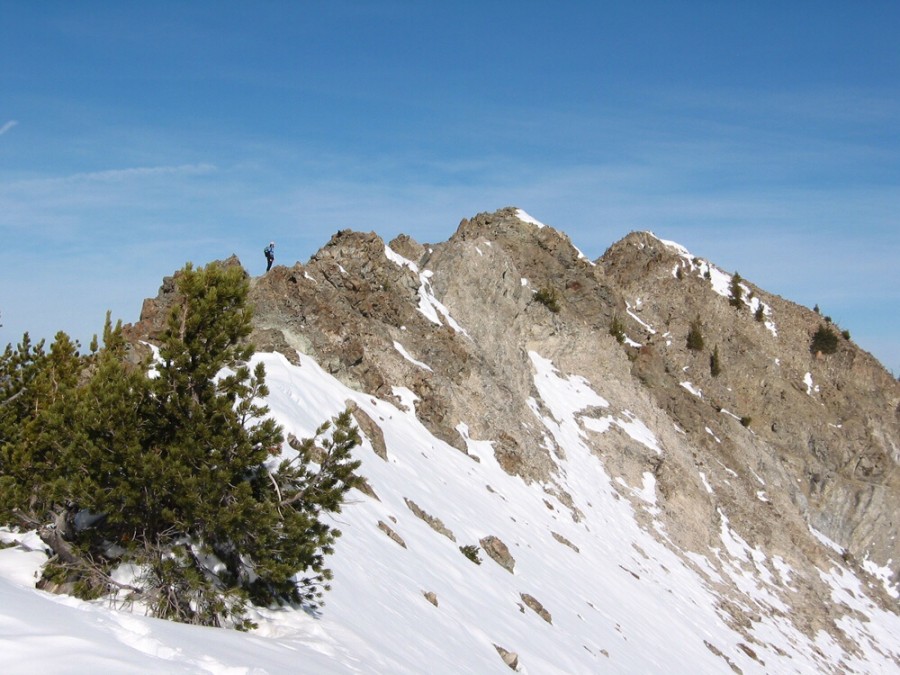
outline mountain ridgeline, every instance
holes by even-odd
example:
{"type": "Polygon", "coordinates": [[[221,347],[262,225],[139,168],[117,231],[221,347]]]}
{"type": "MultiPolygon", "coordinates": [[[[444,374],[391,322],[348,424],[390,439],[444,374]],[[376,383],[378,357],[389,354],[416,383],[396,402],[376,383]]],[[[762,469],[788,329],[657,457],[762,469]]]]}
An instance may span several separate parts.
{"type": "MultiPolygon", "coordinates": [[[[538,223],[514,207],[465,219],[444,244],[421,244],[404,235],[387,244],[374,233],[340,231],[305,264],[278,266],[251,281],[250,300],[254,310],[252,340],[258,351],[277,351],[296,363],[298,353],[308,355],[343,384],[403,408],[414,394],[416,418],[437,438],[467,455],[470,439],[488,440],[503,471],[542,492],[576,523],[584,521],[586,495],[574,495],[565,471],[568,447],[552,425],[563,422],[535,383],[541,362],[603,396],[577,411],[579,436],[620,498],[632,503],[639,526],[714,587],[721,617],[753,646],[746,654],[764,653],[764,641],[750,634],[761,612],[773,611],[750,600],[741,585],[721,570],[733,536],[768,560],[778,560],[792,570],[790,580],[772,585],[785,621],[812,640],[823,630],[848,654],[860,651],[859,640],[878,641],[840,628],[850,609],[833,598],[833,587],[822,572],[837,564],[864,580],[864,592],[872,606],[895,616],[900,579],[900,543],[895,536],[900,508],[900,383],[820,313],[790,302],[646,232],[630,233],[594,262],[584,257],[564,233],[538,223]],[[818,332],[832,338],[824,343],[814,342],[818,332]]],[[[167,278],[157,298],[145,301],[140,322],[126,328],[131,339],[152,339],[161,332],[175,284],[167,278]]],[[[384,446],[376,420],[357,410],[357,424],[373,447],[384,446]]],[[[897,664],[897,644],[879,647],[897,664]]]]}

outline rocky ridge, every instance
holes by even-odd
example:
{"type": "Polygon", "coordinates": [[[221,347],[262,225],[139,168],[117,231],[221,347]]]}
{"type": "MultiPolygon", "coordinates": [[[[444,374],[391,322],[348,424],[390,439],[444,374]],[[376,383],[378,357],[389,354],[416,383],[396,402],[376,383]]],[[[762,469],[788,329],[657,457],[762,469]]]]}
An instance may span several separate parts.
{"type": "MultiPolygon", "coordinates": [[[[730,302],[731,275],[650,233],[630,233],[594,262],[586,259],[563,233],[535,222],[519,209],[509,208],[463,220],[448,242],[428,246],[403,235],[387,244],[374,233],[340,231],[305,264],[278,267],[251,282],[256,348],[286,355],[307,354],[347,386],[413,409],[429,431],[464,454],[470,439],[489,440],[503,470],[543,489],[549,507],[557,499],[577,522],[582,516],[567,490],[562,464],[566,452],[536,419],[551,416],[535,386],[535,371],[543,361],[603,393],[603,402],[579,412],[581,432],[622,498],[633,504],[638,521],[718,589],[722,613],[735,630],[746,635],[755,615],[772,608],[755,605],[721,571],[724,532],[735,531],[746,545],[795,569],[791,583],[774,589],[793,625],[810,637],[823,630],[850,653],[857,647],[839,624],[849,609],[831,601],[831,589],[820,573],[833,558],[869,581],[865,593],[882,609],[896,613],[900,565],[900,545],[894,536],[900,500],[900,385],[868,354],[844,338],[834,354],[811,354],[810,337],[825,320],[817,313],[770,294],[744,279],[740,302],[730,302]],[[698,319],[705,346],[700,351],[687,348],[686,335],[698,319]],[[722,371],[714,377],[709,364],[715,349],[722,371]],[[698,563],[696,556],[705,556],[712,570],[698,563]]],[[[151,339],[160,329],[175,286],[168,278],[155,299],[146,301],[139,323],[129,328],[131,336],[151,339]]]]}

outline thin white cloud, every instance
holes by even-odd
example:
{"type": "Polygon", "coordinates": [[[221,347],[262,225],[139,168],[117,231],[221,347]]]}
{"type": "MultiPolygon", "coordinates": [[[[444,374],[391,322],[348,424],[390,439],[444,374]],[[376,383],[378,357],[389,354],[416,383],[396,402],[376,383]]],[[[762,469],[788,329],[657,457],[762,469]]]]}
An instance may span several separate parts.
{"type": "Polygon", "coordinates": [[[143,167],[135,167],[87,172],[80,172],[68,175],[25,179],[9,183],[6,191],[37,190],[48,188],[55,188],[61,185],[73,183],[88,183],[123,182],[133,179],[139,179],[161,177],[203,175],[213,173],[218,169],[215,165],[207,163],[170,165],[143,167]]]}
{"type": "Polygon", "coordinates": [[[9,131],[19,123],[15,120],[9,120],[0,127],[0,136],[1,136],[9,131]]]}
{"type": "Polygon", "coordinates": [[[62,178],[68,181],[115,181],[133,178],[166,175],[198,175],[211,173],[217,169],[214,165],[206,163],[188,164],[170,166],[138,167],[78,173],[62,178]]]}

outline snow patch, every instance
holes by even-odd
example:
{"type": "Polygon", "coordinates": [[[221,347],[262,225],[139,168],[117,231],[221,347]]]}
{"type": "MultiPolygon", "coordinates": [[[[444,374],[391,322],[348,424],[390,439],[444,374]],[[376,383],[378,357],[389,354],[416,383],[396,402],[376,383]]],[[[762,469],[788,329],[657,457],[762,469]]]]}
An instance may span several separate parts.
{"type": "Polygon", "coordinates": [[[393,386],[392,389],[392,393],[400,402],[401,408],[406,410],[408,412],[415,414],[415,402],[419,400],[419,397],[407,387],[393,386]]]}
{"type": "Polygon", "coordinates": [[[385,254],[388,259],[401,267],[407,267],[415,273],[418,274],[419,270],[417,265],[394,251],[387,245],[385,247],[385,254]]]}
{"type": "Polygon", "coordinates": [[[692,383],[688,381],[683,381],[685,382],[680,382],[680,386],[682,387],[695,396],[702,399],[702,391],[696,388],[692,383]]]}
{"type": "Polygon", "coordinates": [[[861,562],[865,570],[879,580],[888,594],[895,599],[900,599],[900,589],[893,580],[893,574],[891,568],[887,566],[881,566],[867,557],[861,562]]]}
{"type": "Polygon", "coordinates": [[[524,222],[532,224],[540,228],[546,227],[546,225],[534,218],[523,210],[521,209],[516,209],[515,214],[518,219],[524,222]]]}
{"type": "Polygon", "coordinates": [[[432,368],[426,364],[413,358],[409,353],[403,346],[403,345],[396,341],[394,341],[393,344],[394,348],[408,361],[414,364],[419,367],[424,369],[430,372],[433,372],[432,368]]]}
{"type": "Polygon", "coordinates": [[[821,543],[835,552],[839,554],[843,555],[844,549],[826,535],[815,528],[811,525],[808,524],[808,528],[815,538],[821,543]]]}
{"type": "Polygon", "coordinates": [[[814,384],[811,372],[807,372],[804,377],[803,381],[806,386],[807,394],[811,396],[815,393],[819,393],[819,386],[814,384]]]}
{"type": "MultiPolygon", "coordinates": [[[[629,315],[639,324],[643,327],[651,334],[656,334],[657,331],[651,326],[638,317],[636,313],[632,311],[632,307],[630,303],[626,300],[626,310],[629,315]]],[[[638,298],[637,302],[636,307],[640,307],[641,302],[638,298]]]]}
{"type": "Polygon", "coordinates": [[[648,427],[630,411],[624,410],[622,419],[611,416],[605,416],[601,418],[582,417],[582,422],[587,429],[600,433],[604,433],[614,426],[618,427],[634,440],[659,455],[663,453],[658,441],[648,427]]]}

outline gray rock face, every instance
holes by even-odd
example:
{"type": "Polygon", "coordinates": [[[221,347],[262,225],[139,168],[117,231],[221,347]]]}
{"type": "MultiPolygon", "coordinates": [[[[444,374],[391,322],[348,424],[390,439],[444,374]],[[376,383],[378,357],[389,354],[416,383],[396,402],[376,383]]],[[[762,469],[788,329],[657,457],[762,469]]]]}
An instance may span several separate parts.
{"type": "MultiPolygon", "coordinates": [[[[781,520],[797,515],[859,559],[869,558],[893,565],[895,581],[900,571],[900,543],[888,531],[896,527],[900,493],[900,385],[872,356],[841,337],[837,353],[825,356],[810,353],[811,336],[825,321],[819,314],[770,294],[743,280],[742,302],[736,307],[716,292],[702,270],[711,264],[686,257],[647,233],[633,233],[609,249],[600,262],[606,274],[635,309],[625,319],[628,334],[642,344],[631,370],[660,409],[664,410],[705,453],[697,459],[707,466],[717,458],[730,466],[745,465],[762,479],[768,499],[781,520]],[[706,348],[698,354],[682,349],[691,319],[700,316],[706,348]],[[707,364],[717,345],[723,370],[714,378],[707,364]],[[723,434],[716,443],[705,429],[713,419],[723,434]],[[700,398],[677,385],[684,378],[703,394],[700,398]],[[745,430],[737,427],[733,415],[749,423],[745,430]],[[756,310],[763,308],[763,322],[756,310]]],[[[761,539],[773,538],[771,518],[748,515],[746,527],[758,526],[761,539]]],[[[730,501],[740,502],[749,495],[733,494],[730,501]]]]}
{"type": "MultiPolygon", "coordinates": [[[[665,543],[683,557],[720,547],[724,519],[749,545],[808,573],[783,596],[795,625],[811,635],[840,618],[816,569],[837,553],[822,541],[831,540],[863,576],[862,561],[890,568],[895,584],[900,582],[900,543],[895,536],[900,506],[900,385],[873,357],[842,337],[835,354],[812,354],[811,337],[824,318],[742,280],[740,301],[729,302],[729,274],[648,233],[630,233],[594,262],[585,259],[562,232],[523,221],[514,208],[464,219],[448,242],[424,246],[403,235],[387,246],[375,233],[339,232],[305,265],[279,266],[251,282],[257,348],[308,354],[343,383],[401,405],[394,388],[402,386],[416,395],[415,414],[432,433],[467,455],[469,440],[490,440],[496,460],[509,473],[540,486],[563,504],[572,504],[555,472],[563,452],[535,421],[535,414],[550,417],[535,389],[535,355],[550,361],[562,375],[577,375],[603,395],[609,406],[581,412],[582,434],[615,483],[621,498],[632,501],[649,532],[656,520],[667,534],[665,543]],[[686,348],[689,325],[699,319],[705,347],[700,352],[686,348]],[[560,305],[556,313],[533,297],[540,289],[553,289],[560,305]],[[634,430],[640,421],[654,442],[642,442],[634,430]],[[646,485],[652,486],[653,509],[644,508],[646,485]],[[718,352],[720,374],[713,376],[709,361],[718,352]],[[622,343],[610,332],[616,325],[624,332],[622,343]]],[[[159,299],[148,301],[133,334],[152,335],[172,289],[164,285],[159,299]]],[[[753,610],[741,602],[739,589],[722,584],[722,606],[738,629],[753,610]]],[[[357,419],[383,459],[391,455],[371,420],[357,419]]],[[[882,606],[896,612],[896,602],[874,579],[869,589],[882,606]]]]}

